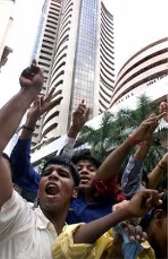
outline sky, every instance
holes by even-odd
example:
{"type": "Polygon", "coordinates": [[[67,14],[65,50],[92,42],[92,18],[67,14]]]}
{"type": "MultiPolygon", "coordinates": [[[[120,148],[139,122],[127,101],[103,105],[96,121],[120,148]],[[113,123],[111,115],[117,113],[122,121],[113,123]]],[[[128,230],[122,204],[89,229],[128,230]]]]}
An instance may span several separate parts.
{"type": "MultiPolygon", "coordinates": [[[[105,5],[109,8],[110,12],[114,15],[114,26],[115,48],[115,57],[116,73],[130,56],[148,44],[161,38],[168,36],[167,25],[167,20],[168,0],[103,0],[105,5]]],[[[11,36],[8,40],[13,49],[13,53],[9,55],[9,60],[0,73],[0,84],[4,91],[1,91],[0,100],[0,106],[2,106],[12,95],[18,91],[19,87],[18,81],[19,75],[23,68],[30,64],[32,51],[34,44],[35,36],[37,32],[37,28],[42,6],[43,0],[16,0],[14,15],[14,22],[11,36]]]]}
{"type": "Polygon", "coordinates": [[[167,27],[168,21],[168,14],[167,16],[168,8],[168,0],[103,0],[106,5],[114,15],[114,32],[115,42],[116,64],[116,71],[118,71],[121,67],[131,56],[142,48],[151,43],[160,39],[168,36],[168,31],[167,27]]]}
{"type": "Polygon", "coordinates": [[[19,76],[22,70],[30,64],[32,55],[32,50],[35,44],[35,37],[37,33],[38,24],[42,6],[43,0],[16,0],[15,6],[12,15],[14,19],[10,36],[7,40],[7,44],[13,49],[13,53],[9,55],[9,59],[5,66],[1,68],[0,77],[0,84],[2,88],[3,86],[4,91],[1,91],[0,100],[0,106],[6,102],[10,97],[18,91],[19,87],[19,76]]]}

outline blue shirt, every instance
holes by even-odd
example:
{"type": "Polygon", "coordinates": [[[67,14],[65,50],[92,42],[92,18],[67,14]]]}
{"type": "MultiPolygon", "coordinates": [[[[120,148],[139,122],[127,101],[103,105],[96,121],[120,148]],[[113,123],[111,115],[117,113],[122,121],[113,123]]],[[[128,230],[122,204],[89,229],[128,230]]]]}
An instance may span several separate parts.
{"type": "Polygon", "coordinates": [[[102,217],[112,212],[112,207],[114,203],[113,199],[101,198],[101,201],[96,201],[93,203],[86,203],[86,202],[83,195],[79,195],[78,198],[74,198],[71,203],[68,215],[66,222],[69,224],[79,223],[80,222],[84,222],[86,223],[91,221],[102,217]]]}
{"type": "Polygon", "coordinates": [[[12,173],[12,178],[13,182],[26,191],[33,192],[36,197],[38,189],[39,186],[40,176],[37,172],[33,167],[30,161],[30,155],[31,139],[18,139],[18,140],[12,152],[10,157],[12,173]]]}

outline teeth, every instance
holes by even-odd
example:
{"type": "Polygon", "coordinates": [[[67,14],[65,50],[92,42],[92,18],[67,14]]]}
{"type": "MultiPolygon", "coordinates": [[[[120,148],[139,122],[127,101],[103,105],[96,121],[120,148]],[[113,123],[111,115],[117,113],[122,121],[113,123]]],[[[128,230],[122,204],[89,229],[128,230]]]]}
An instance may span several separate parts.
{"type": "Polygon", "coordinates": [[[80,180],[89,180],[89,178],[87,177],[80,177],[80,180]]]}

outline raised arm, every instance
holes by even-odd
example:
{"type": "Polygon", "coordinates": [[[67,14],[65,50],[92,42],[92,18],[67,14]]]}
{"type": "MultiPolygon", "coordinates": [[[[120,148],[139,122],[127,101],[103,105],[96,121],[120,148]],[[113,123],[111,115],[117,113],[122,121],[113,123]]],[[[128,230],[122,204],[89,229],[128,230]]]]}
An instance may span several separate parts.
{"type": "Polygon", "coordinates": [[[34,62],[31,66],[23,71],[20,77],[20,81],[21,89],[8,103],[1,108],[0,113],[0,207],[9,199],[12,193],[12,189],[11,172],[9,167],[5,163],[2,157],[2,153],[4,148],[7,144],[16,130],[23,116],[27,109],[33,101],[34,99],[40,91],[43,83],[43,77],[40,68],[39,69],[34,62]]]}
{"type": "Polygon", "coordinates": [[[144,141],[149,138],[157,126],[159,121],[164,115],[164,112],[163,114],[157,115],[153,115],[148,118],[142,122],[138,128],[134,130],[130,136],[118,147],[107,157],[100,167],[96,175],[96,178],[105,180],[111,178],[116,175],[119,171],[122,163],[124,159],[129,152],[135,145],[144,141]]]}
{"type": "Polygon", "coordinates": [[[61,101],[63,97],[59,95],[63,92],[60,90],[58,91],[54,94],[53,95],[54,88],[45,98],[44,95],[38,95],[36,99],[33,103],[29,110],[28,110],[26,122],[22,129],[20,137],[20,139],[27,139],[32,137],[32,134],[36,125],[37,120],[43,115],[54,107],[60,104],[61,101]]]}
{"type": "Polygon", "coordinates": [[[84,100],[80,103],[79,104],[75,111],[74,111],[72,115],[70,127],[67,134],[67,139],[65,140],[65,144],[64,146],[59,153],[64,154],[62,155],[72,156],[72,153],[74,146],[76,138],[79,132],[82,128],[88,119],[89,113],[89,109],[86,105],[84,100]]]}
{"type": "Polygon", "coordinates": [[[22,126],[21,134],[12,152],[10,157],[12,169],[13,181],[18,185],[23,188],[25,188],[25,182],[27,190],[29,187],[27,186],[30,186],[30,191],[32,191],[32,188],[36,193],[38,188],[38,183],[40,178],[39,174],[35,171],[31,163],[30,158],[31,139],[37,121],[43,114],[47,112],[52,108],[57,105],[61,102],[62,98],[60,95],[62,91],[57,91],[54,95],[52,90],[46,97],[39,95],[37,97],[28,111],[26,121],[24,126],[22,126]]]}
{"type": "Polygon", "coordinates": [[[149,210],[153,207],[159,205],[161,201],[160,196],[158,192],[153,190],[145,190],[145,191],[137,193],[131,200],[126,203],[120,208],[116,210],[110,214],[104,217],[86,224],[82,225],[78,228],[74,234],[74,243],[93,243],[102,235],[111,228],[122,221],[137,217],[141,217],[149,210]]]}
{"type": "Polygon", "coordinates": [[[67,135],[72,138],[76,138],[79,132],[82,128],[88,119],[89,113],[89,109],[86,105],[84,100],[82,100],[79,104],[76,110],[73,112],[71,122],[70,129],[69,127],[68,133],[67,135]]]}
{"type": "Polygon", "coordinates": [[[151,140],[150,139],[146,141],[145,141],[139,145],[138,146],[136,151],[135,154],[130,156],[129,160],[122,176],[121,183],[122,190],[125,196],[129,198],[131,198],[136,192],[140,190],[142,177],[143,171],[143,162],[147,154],[151,144],[151,140]]]}
{"type": "Polygon", "coordinates": [[[156,188],[160,181],[162,177],[165,177],[168,171],[168,154],[167,152],[155,167],[148,175],[149,184],[148,182],[148,184],[149,188],[154,189],[156,188]]]}

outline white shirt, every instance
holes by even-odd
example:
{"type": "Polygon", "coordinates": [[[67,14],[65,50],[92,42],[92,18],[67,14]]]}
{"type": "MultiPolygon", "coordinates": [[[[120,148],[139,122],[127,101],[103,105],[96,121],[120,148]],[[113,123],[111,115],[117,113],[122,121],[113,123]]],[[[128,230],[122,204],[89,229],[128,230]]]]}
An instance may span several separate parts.
{"type": "Polygon", "coordinates": [[[0,211],[0,259],[52,259],[51,247],[53,243],[57,236],[55,229],[52,223],[45,217],[40,208],[33,209],[32,204],[24,200],[17,192],[13,191],[13,195],[3,206],[0,211]]]}

